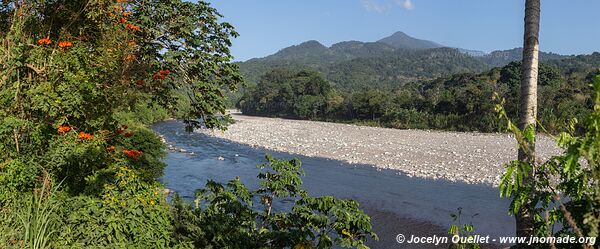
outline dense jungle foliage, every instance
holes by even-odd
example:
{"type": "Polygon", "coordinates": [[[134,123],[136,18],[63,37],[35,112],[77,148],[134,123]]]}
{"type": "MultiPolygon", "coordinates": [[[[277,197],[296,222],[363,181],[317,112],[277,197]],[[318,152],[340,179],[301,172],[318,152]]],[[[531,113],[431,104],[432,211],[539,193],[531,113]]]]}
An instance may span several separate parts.
{"type": "Polygon", "coordinates": [[[346,43],[333,45],[331,50],[317,42],[307,42],[293,47],[287,48],[270,57],[255,59],[239,63],[242,74],[250,85],[257,83],[262,75],[276,69],[287,69],[296,70],[301,69],[319,72],[337,88],[344,89],[356,89],[364,86],[379,87],[386,87],[404,84],[414,80],[429,79],[457,73],[481,72],[489,68],[486,64],[453,48],[438,48],[423,50],[393,49],[389,45],[378,43],[367,43],[357,47],[346,43]]]}
{"type": "MultiPolygon", "coordinates": [[[[517,117],[521,71],[519,62],[513,62],[503,67],[492,69],[482,73],[464,73],[440,77],[434,80],[414,81],[395,87],[373,87],[367,84],[355,89],[350,90],[339,88],[314,71],[298,71],[282,69],[275,70],[262,76],[256,86],[249,86],[237,105],[246,114],[306,119],[351,122],[359,122],[396,128],[438,129],[466,131],[494,132],[505,130],[506,124],[497,119],[494,111],[495,103],[492,99],[495,94],[507,100],[505,108],[510,117],[517,117]]],[[[543,129],[550,133],[555,133],[565,128],[570,118],[574,117],[581,120],[591,112],[593,105],[592,88],[588,83],[600,68],[600,52],[589,55],[573,57],[560,60],[552,60],[542,63],[540,70],[539,97],[539,119],[543,129]]]]}
{"type": "Polygon", "coordinates": [[[42,1],[4,0],[0,6],[0,147],[0,248],[284,248],[327,248],[333,245],[363,248],[367,238],[377,238],[371,231],[370,218],[361,211],[356,202],[328,197],[313,198],[300,188],[302,172],[298,161],[281,161],[269,158],[264,171],[259,177],[263,183],[258,190],[249,190],[236,179],[225,185],[211,181],[198,194],[196,207],[176,197],[172,203],[167,201],[169,193],[157,180],[163,171],[164,144],[147,124],[170,117],[185,118],[189,127],[204,126],[223,130],[227,122],[224,94],[240,83],[241,78],[230,54],[231,38],[238,35],[231,24],[220,21],[221,15],[205,1],[195,3],[178,0],[62,0],[42,1]],[[271,209],[272,200],[283,199],[296,201],[290,212],[271,209]],[[254,208],[263,204],[265,212],[254,208]]]}

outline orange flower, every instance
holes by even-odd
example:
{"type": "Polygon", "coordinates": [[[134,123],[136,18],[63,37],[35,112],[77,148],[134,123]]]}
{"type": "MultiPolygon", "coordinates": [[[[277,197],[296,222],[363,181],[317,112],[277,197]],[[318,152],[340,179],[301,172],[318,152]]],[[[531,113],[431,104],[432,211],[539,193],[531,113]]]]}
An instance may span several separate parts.
{"type": "Polygon", "coordinates": [[[124,150],[122,152],[128,157],[133,158],[137,158],[143,153],[137,150],[124,150]]]}
{"type": "Polygon", "coordinates": [[[127,29],[135,31],[139,31],[140,29],[140,27],[132,24],[128,24],[126,25],[126,29],[127,29]]]}
{"type": "Polygon", "coordinates": [[[115,146],[109,146],[107,149],[108,152],[113,152],[115,150],[115,146]]]}
{"type": "Polygon", "coordinates": [[[82,130],[80,133],[79,131],[79,138],[83,140],[90,140],[91,138],[91,134],[83,132],[82,130]]]}
{"type": "Polygon", "coordinates": [[[124,23],[128,21],[126,19],[121,17],[121,18],[118,19],[118,23],[124,23]]]}
{"type": "Polygon", "coordinates": [[[73,46],[72,42],[68,41],[60,41],[59,43],[59,47],[62,48],[68,48],[72,46],[73,46]]]}
{"type": "Polygon", "coordinates": [[[128,17],[128,16],[132,15],[132,12],[127,11],[122,13],[124,17],[128,17]]]}
{"type": "Polygon", "coordinates": [[[136,55],[129,54],[125,59],[125,61],[129,62],[134,61],[136,57],[134,56],[136,55]]]}
{"type": "Polygon", "coordinates": [[[118,7],[114,7],[115,11],[122,11],[123,9],[123,7],[117,6],[118,7]]]}
{"type": "Polygon", "coordinates": [[[59,126],[57,130],[58,130],[59,133],[66,133],[70,131],[71,131],[71,127],[68,125],[63,125],[59,126]]]}
{"type": "Polygon", "coordinates": [[[161,70],[153,76],[154,81],[155,80],[159,80],[157,79],[163,80],[170,74],[170,70],[166,69],[168,70],[161,70]]]}
{"type": "Polygon", "coordinates": [[[40,39],[37,41],[39,45],[49,45],[53,42],[48,38],[50,37],[48,37],[40,39]]]}
{"type": "Polygon", "coordinates": [[[133,40],[129,40],[131,41],[128,41],[128,45],[133,47],[134,46],[138,44],[133,40]]]}

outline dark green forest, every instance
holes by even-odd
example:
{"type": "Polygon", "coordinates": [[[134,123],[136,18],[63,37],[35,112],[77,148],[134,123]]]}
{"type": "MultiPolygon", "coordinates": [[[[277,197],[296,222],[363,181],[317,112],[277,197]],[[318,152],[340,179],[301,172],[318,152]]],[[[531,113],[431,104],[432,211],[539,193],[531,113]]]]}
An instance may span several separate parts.
{"type": "MultiPolygon", "coordinates": [[[[505,130],[505,123],[499,120],[493,108],[502,101],[509,117],[517,117],[520,77],[520,62],[512,62],[505,66],[487,69],[488,65],[455,49],[444,48],[398,51],[385,57],[358,58],[336,64],[323,71],[321,66],[306,65],[294,68],[280,67],[267,72],[257,79],[255,84],[251,83],[252,77],[247,77],[247,86],[237,105],[244,114],[277,117],[359,123],[397,128],[493,132],[505,130]]],[[[546,60],[541,64],[539,75],[540,128],[552,134],[563,128],[572,117],[581,119],[591,112],[593,104],[590,82],[600,67],[600,53],[546,60]]]]}

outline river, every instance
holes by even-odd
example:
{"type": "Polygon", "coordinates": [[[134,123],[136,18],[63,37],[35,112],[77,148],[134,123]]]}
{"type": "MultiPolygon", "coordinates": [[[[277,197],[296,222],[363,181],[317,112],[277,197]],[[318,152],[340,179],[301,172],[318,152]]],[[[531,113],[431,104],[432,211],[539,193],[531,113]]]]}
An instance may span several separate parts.
{"type": "Polygon", "coordinates": [[[423,236],[444,235],[452,221],[450,214],[461,206],[463,210],[462,223],[472,223],[478,234],[494,237],[514,235],[514,219],[507,215],[509,200],[499,198],[498,189],[487,185],[468,184],[439,180],[430,180],[405,176],[397,171],[376,169],[367,165],[348,164],[344,162],[328,159],[283,153],[257,148],[202,134],[185,132],[183,123],[175,121],[168,121],[155,124],[152,128],[164,137],[168,143],[179,150],[170,152],[164,161],[167,165],[164,175],[160,180],[170,189],[178,193],[185,198],[192,199],[195,190],[203,187],[207,180],[212,179],[223,183],[238,176],[251,188],[258,186],[256,175],[260,172],[255,166],[265,162],[264,156],[267,152],[280,159],[290,159],[296,157],[301,160],[305,174],[303,187],[313,196],[332,195],[342,198],[356,199],[373,219],[374,229],[380,238],[379,242],[369,243],[374,248],[437,248],[430,245],[398,245],[395,240],[397,234],[423,236]]]}

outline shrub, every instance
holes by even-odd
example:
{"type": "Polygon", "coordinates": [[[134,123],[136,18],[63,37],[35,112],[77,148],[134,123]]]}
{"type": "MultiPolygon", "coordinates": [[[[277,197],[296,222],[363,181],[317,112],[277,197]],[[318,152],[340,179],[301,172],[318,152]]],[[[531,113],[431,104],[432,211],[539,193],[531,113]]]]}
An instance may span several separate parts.
{"type": "Polygon", "coordinates": [[[89,247],[141,247],[162,248],[170,246],[171,226],[170,213],[165,194],[160,185],[146,182],[132,170],[122,165],[114,165],[114,178],[106,182],[100,199],[86,196],[81,196],[68,199],[63,203],[64,209],[70,211],[63,213],[65,226],[61,231],[60,237],[56,240],[64,246],[89,247]]]}
{"type": "MultiPolygon", "coordinates": [[[[572,119],[566,131],[561,133],[556,139],[559,147],[564,150],[562,154],[551,158],[545,162],[534,165],[519,161],[514,161],[509,164],[501,182],[500,189],[501,196],[512,198],[510,213],[515,214],[524,203],[531,202],[534,207],[535,235],[540,237],[553,236],[561,237],[565,236],[580,237],[588,236],[595,238],[600,235],[600,212],[600,102],[600,74],[594,78],[595,104],[592,113],[580,124],[577,119],[572,119]],[[532,168],[535,172],[533,183],[525,184],[523,179],[532,168]],[[582,132],[576,127],[585,127],[582,132]]],[[[517,128],[509,121],[509,127],[515,132],[515,136],[520,146],[526,141],[530,141],[535,138],[530,128],[522,131],[517,128]]],[[[506,115],[502,108],[498,107],[502,117],[506,115]]],[[[586,248],[591,248],[591,245],[577,245],[586,248]]]]}
{"type": "Polygon", "coordinates": [[[369,248],[364,244],[368,238],[378,238],[372,231],[370,219],[359,207],[357,202],[350,200],[342,200],[331,196],[311,197],[301,187],[302,182],[301,177],[302,173],[300,161],[296,160],[286,161],[276,160],[267,155],[268,163],[258,167],[270,169],[258,175],[261,180],[259,188],[252,191],[246,188],[239,179],[234,179],[224,185],[210,180],[203,189],[197,191],[194,208],[177,197],[174,200],[174,239],[179,242],[192,242],[196,248],[330,248],[334,244],[346,248],[369,248]],[[274,201],[292,200],[294,204],[290,211],[274,209],[274,201]]]}

